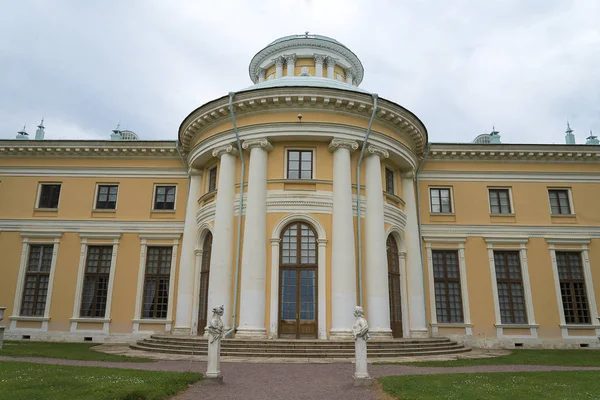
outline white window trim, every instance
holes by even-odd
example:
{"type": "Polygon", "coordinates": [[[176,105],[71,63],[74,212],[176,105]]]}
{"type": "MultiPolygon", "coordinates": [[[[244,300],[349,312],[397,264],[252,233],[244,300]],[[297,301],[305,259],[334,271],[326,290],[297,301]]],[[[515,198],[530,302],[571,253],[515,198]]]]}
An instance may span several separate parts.
{"type": "Polygon", "coordinates": [[[439,332],[438,327],[464,327],[466,336],[472,336],[472,326],[470,313],[465,256],[465,249],[466,237],[448,238],[431,238],[423,237],[426,242],[428,271],[429,279],[430,311],[430,324],[432,328],[432,334],[436,336],[439,332]],[[447,246],[436,247],[435,250],[458,250],[459,271],[460,277],[462,306],[463,310],[463,323],[438,323],[436,306],[432,254],[432,245],[445,245],[447,246]]]}
{"type": "Polygon", "coordinates": [[[52,297],[54,277],[55,273],[60,239],[63,233],[59,232],[21,232],[22,242],[22,247],[19,271],[12,313],[13,315],[9,317],[10,323],[9,330],[14,331],[48,331],[48,325],[50,318],[50,310],[52,297]],[[49,280],[45,308],[43,317],[35,316],[21,316],[20,313],[29,253],[29,249],[31,245],[48,245],[53,244],[53,251],[49,276],[49,280]],[[29,321],[42,322],[41,329],[29,328],[17,328],[17,321],[29,321]]]}
{"type": "Polygon", "coordinates": [[[454,201],[453,188],[452,186],[429,186],[428,189],[429,213],[433,215],[454,215],[455,213],[454,201]],[[451,209],[449,213],[445,212],[434,212],[432,208],[431,195],[431,190],[434,189],[448,189],[450,192],[450,201],[451,209]]]}
{"type": "Polygon", "coordinates": [[[578,336],[569,334],[569,329],[577,330],[588,329],[594,329],[596,337],[600,336],[600,324],[597,323],[598,313],[590,265],[588,244],[590,243],[590,239],[556,239],[546,238],[546,242],[548,243],[551,257],[557,303],[559,312],[561,333],[563,339],[595,339],[594,337],[588,336],[578,336]],[[581,253],[582,261],[588,305],[590,313],[590,324],[567,324],[565,318],[560,287],[560,282],[557,265],[556,256],[556,251],[577,252],[581,253]],[[556,249],[556,245],[568,245],[573,247],[556,249]]]}
{"type": "Polygon", "coordinates": [[[38,187],[34,209],[36,210],[45,211],[58,211],[60,207],[60,203],[62,196],[62,190],[63,182],[49,181],[48,182],[44,181],[45,182],[38,182],[38,187]],[[50,208],[40,207],[41,191],[43,185],[60,185],[60,191],[59,196],[58,203],[56,208],[50,208]]]}
{"type": "Polygon", "coordinates": [[[491,276],[496,326],[497,338],[508,338],[512,339],[525,338],[537,338],[537,330],[539,326],[535,321],[534,311],[528,266],[526,245],[529,240],[526,238],[510,238],[484,237],[487,244],[490,272],[491,276]],[[494,250],[501,251],[519,251],[523,286],[528,324],[502,324],[499,303],[496,275],[494,256],[494,250]],[[504,329],[530,329],[530,335],[504,335],[504,329]],[[519,245],[519,248],[511,247],[506,247],[509,245],[519,245]]]}
{"type": "Polygon", "coordinates": [[[575,216],[575,209],[574,204],[571,187],[548,186],[547,189],[547,196],[550,213],[551,218],[552,217],[557,217],[555,216],[562,217],[571,217],[575,216]],[[553,214],[550,199],[549,192],[552,190],[567,190],[568,192],[568,197],[570,212],[570,214],[553,214]]]}
{"type": "Polygon", "coordinates": [[[317,175],[316,152],[316,147],[284,147],[284,170],[283,179],[295,181],[296,180],[308,181],[317,179],[317,175]],[[302,178],[294,179],[288,179],[288,157],[289,151],[312,151],[312,174],[311,179],[300,179],[302,178]]]}
{"type": "Polygon", "coordinates": [[[159,212],[157,213],[164,212],[175,212],[177,207],[177,203],[178,185],[175,183],[154,183],[153,190],[153,192],[151,202],[151,208],[152,212],[159,212]],[[174,208],[172,210],[166,209],[154,209],[156,196],[156,191],[158,186],[174,186],[175,188],[174,208]]]}
{"type": "Polygon", "coordinates": [[[112,298],[116,269],[119,242],[121,233],[80,233],[81,242],[77,281],[72,317],[70,319],[70,332],[85,333],[100,333],[98,330],[82,330],[78,329],[78,324],[91,322],[104,324],[101,333],[109,333],[112,298]],[[87,256],[88,246],[93,245],[103,246],[110,245],[110,240],[112,240],[112,253],[107,292],[107,302],[104,317],[92,318],[94,317],[81,317],[80,312],[83,290],[83,285],[85,274],[85,267],[87,256]],[[95,240],[89,244],[88,240],[95,240]],[[98,240],[103,242],[95,242],[98,240]]]}
{"type": "MultiPolygon", "coordinates": [[[[174,289],[176,276],[178,247],[181,234],[148,234],[138,234],[141,241],[140,250],[140,262],[138,268],[138,276],[134,319],[132,320],[133,326],[133,334],[140,334],[140,324],[165,324],[164,332],[170,332],[173,318],[174,289]],[[166,319],[145,319],[141,318],[142,308],[147,248],[150,246],[155,247],[172,247],[172,252],[168,304],[167,316],[166,319]],[[159,242],[148,244],[148,240],[159,242]]],[[[145,333],[151,333],[147,331],[142,331],[145,333]]]]}
{"type": "Polygon", "coordinates": [[[92,211],[97,212],[116,212],[116,211],[118,207],[118,200],[120,189],[120,184],[118,183],[102,182],[97,182],[96,184],[93,202],[93,206],[92,211]],[[117,198],[115,204],[115,208],[113,209],[99,209],[98,210],[97,205],[99,186],[106,186],[104,185],[117,186],[117,198]]]}
{"type": "Polygon", "coordinates": [[[489,186],[487,187],[488,195],[488,202],[489,214],[492,216],[513,216],[515,215],[515,211],[513,199],[512,187],[502,186],[489,186]],[[493,213],[491,207],[490,193],[490,189],[495,190],[499,189],[504,190],[508,190],[509,203],[510,209],[510,213],[493,213]]]}

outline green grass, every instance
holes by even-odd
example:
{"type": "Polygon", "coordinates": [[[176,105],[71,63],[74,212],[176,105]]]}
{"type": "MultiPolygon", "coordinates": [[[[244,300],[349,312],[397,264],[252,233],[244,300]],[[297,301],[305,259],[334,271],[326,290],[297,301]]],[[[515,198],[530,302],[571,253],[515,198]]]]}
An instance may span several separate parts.
{"type": "Polygon", "coordinates": [[[547,400],[562,399],[598,399],[600,395],[600,371],[574,371],[564,372],[493,373],[396,376],[383,377],[379,379],[384,391],[393,397],[404,400],[419,399],[459,399],[463,400],[480,399],[542,399],[547,400]]]}
{"type": "Polygon", "coordinates": [[[98,344],[82,343],[41,342],[6,341],[0,351],[0,356],[21,357],[33,357],[54,358],[76,360],[123,362],[152,362],[153,360],[145,358],[137,358],[103,353],[89,349],[98,344]]]}
{"type": "Polygon", "coordinates": [[[48,400],[69,399],[87,400],[98,399],[133,400],[154,400],[165,399],[188,387],[188,385],[201,379],[203,374],[195,373],[150,371],[93,367],[78,367],[40,364],[20,362],[0,362],[0,396],[3,400],[40,399],[48,400]]]}
{"type": "Polygon", "coordinates": [[[383,364],[399,364],[422,367],[452,367],[469,366],[492,365],[537,365],[560,366],[600,366],[600,350],[583,349],[579,350],[539,350],[525,349],[523,350],[514,350],[508,355],[490,358],[470,359],[459,359],[451,361],[433,361],[402,363],[380,363],[383,364]]]}

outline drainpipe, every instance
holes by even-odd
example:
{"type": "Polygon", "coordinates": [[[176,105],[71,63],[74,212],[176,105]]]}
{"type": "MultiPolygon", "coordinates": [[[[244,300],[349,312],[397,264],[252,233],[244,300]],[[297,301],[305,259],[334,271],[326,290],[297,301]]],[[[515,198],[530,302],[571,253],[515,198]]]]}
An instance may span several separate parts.
{"type": "Polygon", "coordinates": [[[229,94],[229,109],[231,116],[234,131],[241,161],[241,175],[240,184],[239,207],[237,226],[236,255],[235,256],[235,272],[234,295],[234,302],[232,316],[232,328],[223,335],[224,338],[236,330],[236,320],[238,301],[238,287],[239,277],[240,255],[241,227],[243,204],[244,183],[245,169],[245,162],[240,139],[233,108],[233,99],[236,93],[231,91],[229,94]]]}
{"type": "MultiPolygon", "coordinates": [[[[418,177],[421,170],[427,158],[430,151],[430,144],[428,143],[425,155],[420,164],[415,174],[416,195],[417,209],[418,235],[420,248],[422,271],[423,275],[425,268],[424,262],[425,258],[423,253],[422,236],[422,228],[420,208],[420,197],[419,182],[418,177]]],[[[423,279],[423,293],[426,294],[427,290],[426,286],[425,279],[423,279]]],[[[424,305],[426,310],[426,300],[427,296],[425,294],[424,299],[424,305]]],[[[432,276],[428,278],[433,279],[432,276]]]]}
{"type": "Polygon", "coordinates": [[[362,270],[362,245],[361,222],[361,210],[360,169],[365,150],[366,150],[367,142],[370,135],[372,126],[377,109],[377,104],[378,94],[372,94],[373,100],[373,109],[372,113],[359,158],[356,171],[357,179],[357,228],[358,264],[359,290],[359,306],[362,307],[363,293],[362,270]]]}

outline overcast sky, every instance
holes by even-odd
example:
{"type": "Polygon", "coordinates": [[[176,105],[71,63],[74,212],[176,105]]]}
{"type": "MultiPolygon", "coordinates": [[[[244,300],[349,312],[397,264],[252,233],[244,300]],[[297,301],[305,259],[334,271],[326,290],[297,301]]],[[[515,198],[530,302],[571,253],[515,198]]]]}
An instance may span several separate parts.
{"type": "Polygon", "coordinates": [[[402,105],[416,114],[428,128],[431,142],[470,141],[479,133],[489,133],[494,123],[504,143],[563,143],[567,118],[571,123],[578,143],[584,142],[591,129],[600,134],[600,0],[427,0],[385,1],[333,0],[191,1],[55,0],[0,0],[0,138],[13,138],[25,122],[30,135],[44,115],[48,139],[107,139],[119,120],[122,128],[135,131],[142,139],[176,139],[180,122],[195,108],[230,91],[249,86],[248,65],[254,54],[278,37],[308,31],[336,38],[357,54],[366,69],[361,87],[402,105]]]}

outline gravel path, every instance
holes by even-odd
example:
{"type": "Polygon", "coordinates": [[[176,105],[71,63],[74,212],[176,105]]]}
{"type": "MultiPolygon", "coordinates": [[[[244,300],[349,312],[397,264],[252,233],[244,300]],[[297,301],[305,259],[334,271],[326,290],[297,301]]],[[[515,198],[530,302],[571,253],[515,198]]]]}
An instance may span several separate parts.
{"type": "MultiPolygon", "coordinates": [[[[246,363],[221,363],[225,384],[221,385],[208,385],[200,383],[193,386],[185,392],[175,397],[176,400],[195,399],[227,400],[241,398],[246,400],[281,399],[312,399],[351,400],[356,399],[366,400],[379,398],[379,394],[376,390],[354,387],[352,377],[355,365],[349,364],[268,364],[246,363]]],[[[392,375],[412,375],[490,372],[568,371],[579,370],[595,370],[600,371],[600,367],[578,367],[519,365],[497,365],[443,368],[437,367],[416,367],[404,365],[369,365],[369,371],[373,377],[392,375]]],[[[161,361],[150,363],[131,363],[66,360],[42,358],[24,358],[0,357],[0,361],[13,361],[80,366],[94,366],[148,370],[177,371],[187,371],[190,365],[188,361],[161,361]]],[[[192,362],[191,371],[205,372],[206,362],[192,362]]]]}

